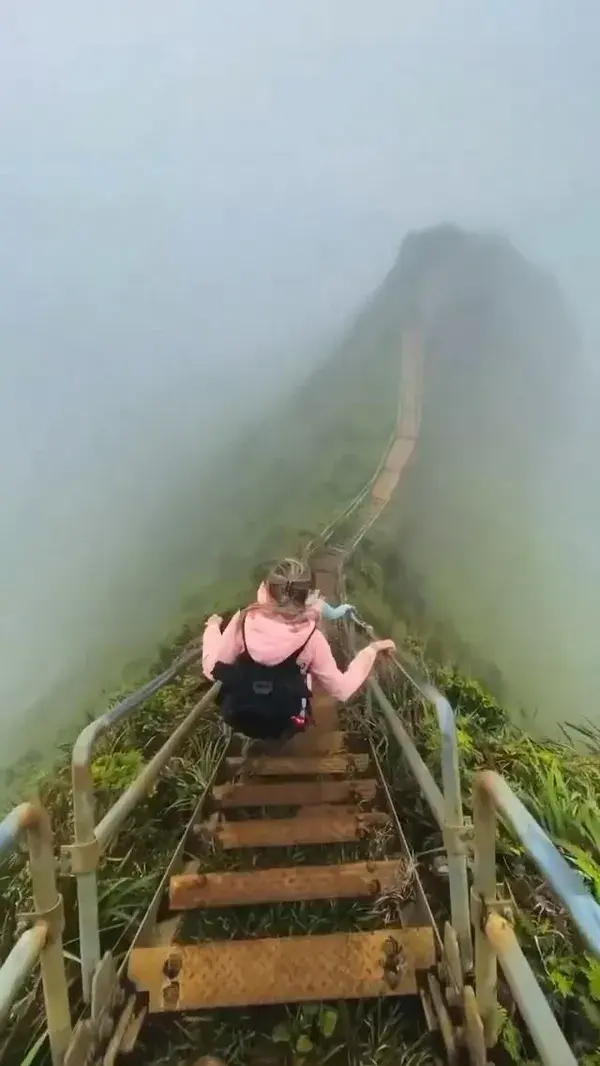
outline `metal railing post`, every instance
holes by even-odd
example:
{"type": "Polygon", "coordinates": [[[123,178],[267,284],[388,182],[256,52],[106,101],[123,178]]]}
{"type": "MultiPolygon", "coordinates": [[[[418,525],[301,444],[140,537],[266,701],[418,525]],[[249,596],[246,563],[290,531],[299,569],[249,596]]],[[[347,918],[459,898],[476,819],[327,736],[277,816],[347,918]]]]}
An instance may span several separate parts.
{"type": "Polygon", "coordinates": [[[121,826],[132,813],[138,803],[142,801],[150,792],[164,767],[193,729],[221,686],[217,682],[196,704],[174,731],[166,742],[143,768],[130,786],[126,788],[95,828],[95,839],[101,855],[116,836],[121,826]]]}
{"type": "Polygon", "coordinates": [[[95,808],[93,779],[84,736],[85,729],[77,742],[73,753],[72,774],[74,830],[73,869],[77,884],[78,916],[81,966],[82,994],[84,1002],[89,1004],[91,1000],[92,979],[101,957],[97,871],[99,855],[95,834],[95,808]],[[83,737],[84,743],[80,744],[83,737]]]}
{"type": "Polygon", "coordinates": [[[308,559],[315,551],[318,543],[323,547],[327,544],[336,528],[350,517],[367,496],[374,483],[384,467],[392,447],[396,439],[396,428],[394,428],[386,444],[384,452],[375,471],[366,483],[353,498],[348,505],[331,520],[328,525],[312,538],[305,547],[302,556],[308,559]]]}
{"type": "Polygon", "coordinates": [[[38,922],[22,934],[3,963],[1,969],[0,992],[0,1030],[3,1029],[10,1015],[15,995],[15,990],[20,989],[38,962],[44,944],[47,938],[48,928],[46,922],[38,922]]]}
{"type": "Polygon", "coordinates": [[[29,860],[36,920],[47,922],[48,932],[40,957],[40,964],[50,1046],[53,1063],[57,1066],[63,1061],[72,1033],[68,990],[65,970],[62,937],[64,925],[63,900],[57,889],[56,872],[52,833],[49,815],[44,808],[40,807],[36,819],[36,825],[28,829],[29,860]]]}
{"type": "Polygon", "coordinates": [[[543,1063],[549,1066],[577,1066],[577,1061],[564,1036],[526,958],[519,945],[512,925],[497,914],[492,913],[486,923],[486,934],[501,964],[502,969],[518,1007],[543,1063]]]}
{"type": "Polygon", "coordinates": [[[74,843],[67,849],[71,872],[77,879],[78,915],[81,964],[82,992],[84,1002],[90,1004],[93,974],[101,959],[97,873],[100,853],[95,833],[95,810],[94,789],[91,762],[95,745],[101,737],[169,683],[185,668],[201,656],[201,650],[195,649],[184,654],[169,667],[85,727],[77,739],[72,754],[72,778],[74,833],[74,843]]]}
{"type": "MultiPolygon", "coordinates": [[[[467,828],[464,822],[456,725],[453,711],[448,701],[429,683],[415,679],[395,655],[392,661],[423,698],[434,706],[441,735],[442,791],[437,788],[429,771],[396,712],[383,692],[377,681],[372,680],[370,684],[389,726],[399,743],[421,790],[428,802],[442,830],[448,862],[451,916],[451,922],[457,936],[464,970],[468,972],[473,968],[473,944],[472,940],[467,861],[467,828]]],[[[360,620],[355,619],[361,627],[368,629],[360,620]]]]}
{"type": "Polygon", "coordinates": [[[473,804],[474,839],[473,920],[475,931],[475,987],[477,1002],[483,1025],[486,1047],[493,1047],[497,1041],[498,1021],[497,998],[497,966],[496,955],[486,935],[485,928],[485,916],[489,907],[493,908],[497,901],[496,868],[496,837],[497,821],[495,808],[486,791],[478,786],[476,777],[473,804]]]}
{"type": "Polygon", "coordinates": [[[51,1055],[53,1066],[62,1066],[72,1033],[70,1010],[62,940],[64,921],[63,902],[57,888],[51,824],[47,811],[39,803],[23,803],[11,811],[0,824],[0,857],[13,850],[21,836],[26,834],[29,854],[29,867],[34,905],[33,913],[19,916],[31,925],[20,937],[0,969],[0,1027],[6,1021],[17,994],[39,958],[51,1055]]]}
{"type": "Polygon", "coordinates": [[[500,814],[505,825],[511,829],[539,870],[553,892],[562,902],[565,908],[571,916],[590,952],[600,959],[600,907],[586,887],[581,877],[565,859],[511,788],[507,781],[495,771],[486,770],[478,773],[475,780],[475,798],[482,810],[487,810],[484,803],[500,814]],[[485,794],[486,798],[476,798],[485,794]]]}
{"type": "Polygon", "coordinates": [[[451,923],[457,935],[464,971],[471,971],[473,967],[473,952],[467,864],[467,843],[465,835],[457,737],[454,714],[448,700],[433,688],[425,693],[435,707],[442,738],[442,779],[444,803],[444,817],[443,836],[448,862],[451,916],[451,923]]]}
{"type": "Polygon", "coordinates": [[[424,797],[428,804],[439,826],[443,829],[445,811],[444,798],[429,769],[426,765],[392,704],[385,695],[378,682],[373,678],[368,682],[392,733],[397,741],[424,797]]]}
{"type": "Polygon", "coordinates": [[[95,821],[95,806],[93,777],[91,767],[94,748],[100,737],[130,714],[168,682],[186,665],[199,657],[200,652],[196,651],[184,657],[163,673],[84,728],[74,746],[72,760],[72,781],[74,824],[74,843],[62,849],[77,883],[78,913],[83,1000],[87,1003],[91,1003],[93,975],[101,959],[101,949],[97,871],[102,852],[109,842],[105,830],[110,827],[116,831],[126,816],[146,794],[166,762],[196,723],[199,716],[215,697],[219,686],[213,685],[180,724],[166,743],[142,771],[134,783],[116,802],[97,828],[95,821]]]}

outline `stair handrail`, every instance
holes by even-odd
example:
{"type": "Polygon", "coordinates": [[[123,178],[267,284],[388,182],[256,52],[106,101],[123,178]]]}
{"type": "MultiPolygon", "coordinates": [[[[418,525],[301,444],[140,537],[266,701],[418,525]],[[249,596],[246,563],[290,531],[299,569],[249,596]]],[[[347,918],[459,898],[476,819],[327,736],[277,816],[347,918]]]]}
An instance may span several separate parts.
{"type": "MultiPolygon", "coordinates": [[[[457,841],[443,839],[448,856],[452,923],[460,941],[452,900],[451,856],[447,846],[456,842],[465,853],[472,848],[474,859],[473,887],[467,901],[467,913],[475,935],[474,965],[476,998],[487,1048],[495,1046],[498,1035],[497,961],[501,967],[544,1066],[577,1066],[577,1062],[557,1022],[540,985],[519,944],[512,921],[511,902],[498,897],[496,845],[498,817],[519,841],[571,918],[591,953],[600,958],[600,908],[578,873],[569,864],[502,775],[485,769],[475,776],[473,788],[473,826],[464,825],[457,841]]],[[[391,731],[400,745],[420,789],[440,826],[444,830],[446,783],[442,794],[395,709],[374,678],[370,687],[391,731]]],[[[442,779],[449,783],[456,780],[452,766],[455,731],[450,721],[454,714],[449,703],[434,686],[420,678],[414,668],[406,665],[398,655],[391,655],[392,662],[422,697],[435,705],[442,736],[442,779]]],[[[358,628],[373,638],[374,630],[359,618],[353,620],[358,628]]],[[[459,886],[460,913],[464,915],[464,895],[459,886]]],[[[454,874],[455,885],[462,886],[462,878],[454,874]]],[[[459,752],[455,749],[457,771],[459,752]]]]}
{"type": "Polygon", "coordinates": [[[49,814],[40,803],[26,802],[14,807],[0,823],[0,858],[5,858],[18,847],[22,837],[26,837],[29,873],[31,881],[34,909],[32,913],[18,916],[27,926],[0,967],[0,1031],[5,1028],[13,1005],[21,989],[39,961],[45,1005],[46,1020],[53,1066],[62,1066],[72,1033],[72,1027],[62,937],[64,925],[63,900],[57,889],[52,827],[49,814]]]}
{"type": "Polygon", "coordinates": [[[473,787],[474,875],[471,902],[472,918],[475,931],[475,974],[476,994],[488,1046],[495,1044],[497,1025],[497,959],[526,1020],[543,1062],[551,1064],[576,1062],[554,1019],[543,993],[520,948],[511,921],[511,903],[498,897],[496,855],[497,832],[499,819],[517,840],[543,876],[545,881],[571,918],[590,952],[600,959],[600,908],[579,874],[566,860],[502,775],[490,769],[476,774],[473,787]],[[534,982],[537,987],[535,997],[530,994],[534,982]]]}
{"type": "MultiPolygon", "coordinates": [[[[220,686],[215,684],[191,711],[179,728],[145,767],[96,826],[94,808],[94,787],[91,766],[94,748],[101,737],[124,720],[171,681],[188,666],[201,657],[201,649],[194,649],[183,655],[160,674],[113,706],[83,729],[76,740],[72,755],[72,788],[74,823],[73,843],[62,848],[63,864],[77,879],[78,915],[83,999],[89,1004],[92,993],[92,978],[101,956],[99,925],[97,870],[102,854],[126,818],[150,789],[168,760],[196,722],[197,716],[213,702],[220,686]]],[[[342,512],[309,543],[304,553],[312,552],[316,543],[325,543],[335,527],[355,511],[367,494],[383,468],[396,435],[395,430],[391,435],[375,472],[342,512]]]]}
{"type": "Polygon", "coordinates": [[[393,445],[397,437],[397,430],[395,426],[388,439],[382,455],[374,472],[342,511],[337,514],[327,525],[308,542],[304,549],[304,555],[307,559],[314,553],[318,545],[323,546],[329,542],[336,529],[353,514],[364,500],[384,468],[393,445]]]}
{"type": "Polygon", "coordinates": [[[78,913],[83,1002],[90,1003],[92,994],[92,979],[101,957],[97,871],[101,857],[135,807],[146,797],[170,759],[195,726],[199,718],[213,702],[220,688],[219,684],[213,684],[195,705],[159,750],[141,770],[134,780],[115,802],[97,825],[95,818],[95,790],[92,769],[93,752],[100,738],[131,715],[186,668],[201,657],[201,649],[197,648],[183,654],[168,668],[84,727],[74,745],[72,755],[72,796],[74,833],[73,842],[60,849],[64,868],[76,877],[77,885],[78,913]]]}
{"type": "MultiPolygon", "coordinates": [[[[418,677],[414,669],[407,666],[397,652],[389,656],[390,661],[424,700],[432,704],[435,710],[441,739],[441,764],[442,790],[438,785],[396,710],[388,699],[376,678],[370,678],[368,685],[391,732],[399,745],[415,779],[442,833],[444,846],[447,855],[452,924],[457,936],[463,968],[468,972],[473,968],[473,946],[471,930],[467,860],[470,829],[464,819],[458,745],[454,712],[448,700],[429,682],[418,677]]],[[[374,630],[354,611],[350,623],[371,640],[378,639],[374,630]]]]}
{"type": "MultiPolygon", "coordinates": [[[[496,838],[498,814],[506,822],[566,909],[592,953],[600,958],[600,908],[576,871],[572,869],[502,776],[487,770],[475,776],[472,826],[464,822],[458,745],[454,711],[445,696],[397,653],[390,659],[416,692],[435,708],[441,737],[442,792],[421,756],[413,740],[376,679],[369,680],[370,689],[417,782],[442,832],[448,863],[451,921],[457,937],[463,970],[475,969],[475,995],[486,1047],[496,1046],[498,1031],[497,966],[499,962],[544,1066],[577,1066],[576,1060],[557,1022],[536,977],[520,947],[507,904],[497,898],[496,838]],[[475,861],[474,884],[469,898],[467,854],[472,849],[475,861]],[[475,935],[475,951],[471,935],[471,925],[475,935]]],[[[386,506],[385,500],[345,547],[338,572],[342,597],[346,599],[343,566],[386,506]]],[[[376,632],[355,613],[346,624],[346,634],[355,648],[353,633],[358,630],[377,640],[376,632]]],[[[327,531],[331,538],[340,520],[327,531]]],[[[357,506],[364,500],[368,492],[363,492],[357,506]]]]}
{"type": "MultiPolygon", "coordinates": [[[[419,683],[396,655],[396,666],[424,699],[432,703],[436,711],[441,736],[442,778],[442,792],[396,712],[375,679],[370,680],[369,685],[442,831],[448,862],[452,923],[458,939],[462,963],[466,971],[472,970],[473,957],[467,865],[467,827],[464,822],[458,746],[454,713],[447,699],[426,681],[419,683]]],[[[317,544],[326,545],[332,538],[335,532],[362,504],[385,466],[391,450],[398,439],[417,441],[422,408],[417,397],[412,397],[418,409],[415,427],[406,433],[402,406],[407,401],[400,388],[398,418],[376,471],[349,505],[310,543],[307,554],[315,551],[317,544]]],[[[384,499],[346,546],[338,569],[338,579],[343,598],[346,599],[343,565],[352,555],[370,528],[379,517],[389,501],[384,499]]],[[[355,612],[353,618],[355,625],[376,640],[376,634],[355,612]]],[[[353,643],[352,630],[347,625],[346,636],[353,643]]]]}

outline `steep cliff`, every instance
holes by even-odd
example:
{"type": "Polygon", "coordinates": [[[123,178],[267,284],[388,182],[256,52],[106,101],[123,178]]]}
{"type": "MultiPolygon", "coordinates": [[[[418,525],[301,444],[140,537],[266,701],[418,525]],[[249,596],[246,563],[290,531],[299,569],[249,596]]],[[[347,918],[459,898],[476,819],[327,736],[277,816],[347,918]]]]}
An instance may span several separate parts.
{"type": "Polygon", "coordinates": [[[418,337],[424,357],[422,426],[416,455],[404,485],[365,551],[371,549],[385,566],[383,593],[397,614],[410,617],[454,653],[464,667],[473,664],[498,686],[502,674],[505,696],[532,714],[539,708],[542,728],[569,717],[582,719],[594,680],[588,583],[594,559],[572,547],[586,524],[593,520],[587,487],[574,475],[581,457],[575,423],[583,402],[584,369],[577,328],[558,282],[524,257],[505,239],[444,226],[407,236],[396,263],[359,324],[362,336],[409,329],[418,337]]]}

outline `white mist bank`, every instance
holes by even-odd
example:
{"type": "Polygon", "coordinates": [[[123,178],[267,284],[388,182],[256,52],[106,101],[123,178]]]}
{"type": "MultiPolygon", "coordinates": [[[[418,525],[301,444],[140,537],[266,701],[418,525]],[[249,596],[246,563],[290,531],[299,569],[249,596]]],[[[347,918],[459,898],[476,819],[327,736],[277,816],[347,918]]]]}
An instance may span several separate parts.
{"type": "MultiPolygon", "coordinates": [[[[449,218],[524,229],[534,207],[547,227],[557,206],[580,201],[582,188],[596,189],[600,158],[593,135],[598,7],[584,0],[566,21],[561,6],[461,2],[447,19],[433,3],[408,9],[389,0],[379,0],[367,11],[359,0],[304,0],[300,6],[230,0],[216,8],[186,0],[109,0],[97,7],[57,0],[46,7],[6,2],[0,12],[0,325],[3,340],[0,367],[0,739],[5,750],[16,728],[36,732],[26,708],[64,683],[83,663],[97,690],[119,672],[104,663],[126,663],[152,647],[177,613],[186,575],[180,557],[202,556],[205,528],[199,506],[191,523],[188,505],[251,410],[268,409],[323,355],[329,339],[384,275],[407,228],[449,218]]],[[[586,276],[596,278],[590,257],[586,276]]]]}

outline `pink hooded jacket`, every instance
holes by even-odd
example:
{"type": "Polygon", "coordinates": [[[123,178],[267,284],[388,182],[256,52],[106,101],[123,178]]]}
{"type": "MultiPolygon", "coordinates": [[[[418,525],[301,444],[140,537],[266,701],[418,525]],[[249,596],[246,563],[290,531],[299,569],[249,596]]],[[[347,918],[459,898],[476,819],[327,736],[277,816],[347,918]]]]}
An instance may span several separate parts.
{"type": "MultiPolygon", "coordinates": [[[[360,651],[343,672],[338,668],[325,635],[318,627],[320,615],[319,605],[315,604],[299,622],[292,623],[276,616],[271,616],[250,608],[246,615],[244,629],[248,651],[253,658],[265,665],[277,665],[308,641],[298,658],[298,663],[307,676],[309,684],[311,679],[319,682],[325,691],[340,701],[347,701],[366,680],[372,668],[381,645],[390,646],[388,641],[375,642],[360,651]]],[[[220,620],[214,615],[206,624],[203,641],[203,672],[208,679],[213,680],[212,673],[216,662],[232,663],[244,650],[240,621],[240,613],[238,610],[222,633],[220,629],[220,620]]],[[[259,603],[267,603],[266,589],[261,585],[257,598],[259,603]]]]}

